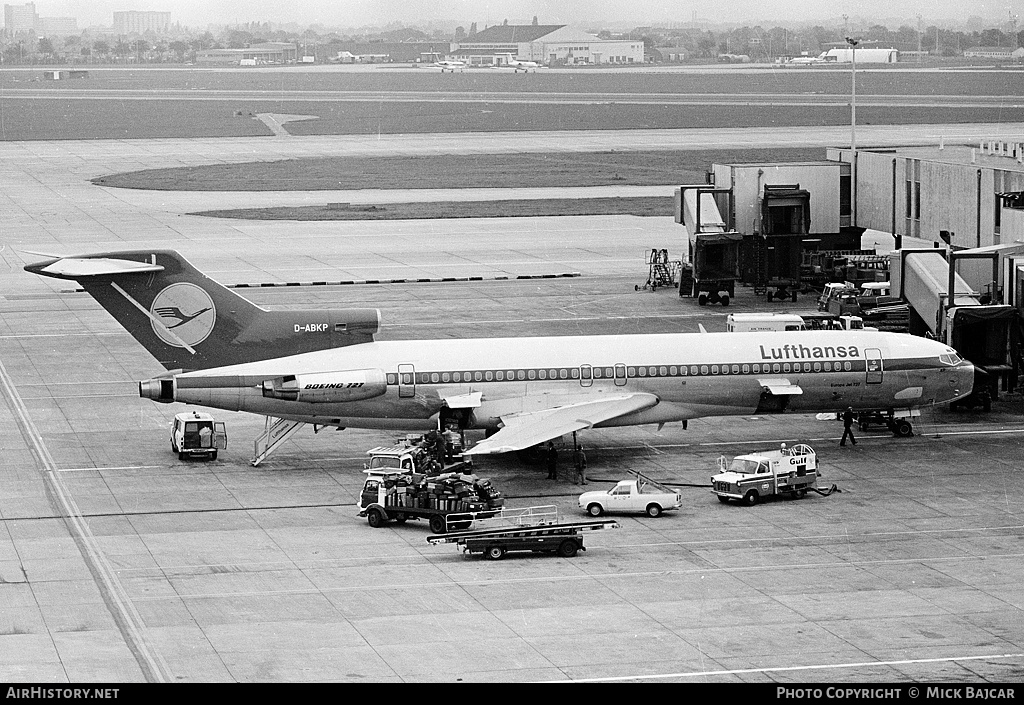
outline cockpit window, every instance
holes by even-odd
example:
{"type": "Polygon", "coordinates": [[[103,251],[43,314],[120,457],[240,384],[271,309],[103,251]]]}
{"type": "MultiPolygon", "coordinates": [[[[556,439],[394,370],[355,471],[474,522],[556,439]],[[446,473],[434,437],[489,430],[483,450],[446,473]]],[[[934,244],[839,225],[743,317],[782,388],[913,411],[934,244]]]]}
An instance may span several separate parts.
{"type": "Polygon", "coordinates": [[[957,353],[947,353],[939,356],[939,359],[942,363],[953,366],[960,364],[962,360],[957,353]]]}

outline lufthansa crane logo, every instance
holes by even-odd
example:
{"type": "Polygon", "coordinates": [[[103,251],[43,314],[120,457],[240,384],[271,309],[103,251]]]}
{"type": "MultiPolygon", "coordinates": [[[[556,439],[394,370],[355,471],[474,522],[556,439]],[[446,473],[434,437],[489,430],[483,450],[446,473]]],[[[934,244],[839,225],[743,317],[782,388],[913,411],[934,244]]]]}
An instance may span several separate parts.
{"type": "Polygon", "coordinates": [[[190,283],[176,283],[165,288],[156,295],[150,308],[152,315],[163,324],[152,323],[154,332],[163,342],[175,347],[193,346],[205,340],[213,330],[216,319],[216,310],[213,300],[205,290],[198,286],[190,283]]]}

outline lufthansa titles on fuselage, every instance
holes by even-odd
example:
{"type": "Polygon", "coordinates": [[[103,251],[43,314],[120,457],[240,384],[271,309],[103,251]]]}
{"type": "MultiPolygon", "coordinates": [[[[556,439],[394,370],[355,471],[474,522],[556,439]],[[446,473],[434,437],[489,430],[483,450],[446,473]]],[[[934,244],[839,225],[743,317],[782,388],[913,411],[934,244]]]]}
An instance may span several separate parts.
{"type": "Polygon", "coordinates": [[[856,358],[860,357],[860,352],[856,346],[811,346],[787,344],[779,347],[770,347],[766,349],[764,345],[759,345],[759,349],[762,360],[771,360],[794,359],[798,360],[809,359],[850,358],[856,358]]]}

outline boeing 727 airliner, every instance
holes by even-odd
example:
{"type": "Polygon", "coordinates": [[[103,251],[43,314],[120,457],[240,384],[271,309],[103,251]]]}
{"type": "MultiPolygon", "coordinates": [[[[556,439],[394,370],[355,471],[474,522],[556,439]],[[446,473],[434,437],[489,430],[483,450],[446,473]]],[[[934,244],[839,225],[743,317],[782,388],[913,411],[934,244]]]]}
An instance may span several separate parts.
{"type": "Polygon", "coordinates": [[[829,331],[661,334],[453,340],[374,341],[380,314],[375,310],[265,311],[205,276],[174,251],[137,251],[54,258],[24,267],[28,272],[77,281],[170,371],[165,375],[138,383],[141,396],[159,402],[182,402],[325,426],[405,430],[432,429],[453,418],[465,429],[484,429],[489,435],[468,452],[482,454],[521,450],[568,433],[589,428],[668,423],[709,416],[854,410],[904,410],[961,399],[972,391],[975,368],[944,343],[905,334],[870,331],[829,331]]]}

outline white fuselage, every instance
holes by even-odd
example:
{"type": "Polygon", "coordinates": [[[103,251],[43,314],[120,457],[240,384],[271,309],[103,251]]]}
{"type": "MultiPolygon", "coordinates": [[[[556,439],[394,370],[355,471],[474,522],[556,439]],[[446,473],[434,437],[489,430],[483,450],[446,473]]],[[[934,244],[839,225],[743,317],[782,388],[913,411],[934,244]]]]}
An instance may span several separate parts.
{"type": "Polygon", "coordinates": [[[797,332],[674,334],[375,342],[175,375],[174,401],[343,427],[410,429],[434,427],[442,407],[459,405],[472,411],[468,428],[497,428],[502,417],[626,394],[648,394],[657,397],[656,405],[598,424],[612,426],[678,421],[706,416],[786,412],[910,408],[954,400],[971,393],[974,368],[943,343],[904,334],[868,331],[801,331],[797,332]],[[318,382],[286,399],[267,397],[268,379],[282,389],[309,375],[318,382]],[[336,388],[361,386],[351,401],[336,396],[336,388]]]}

